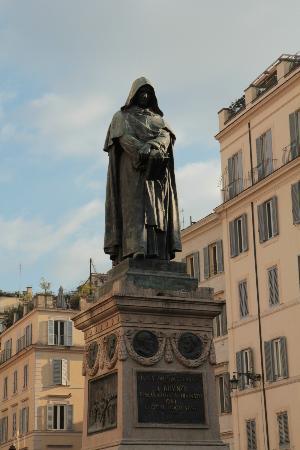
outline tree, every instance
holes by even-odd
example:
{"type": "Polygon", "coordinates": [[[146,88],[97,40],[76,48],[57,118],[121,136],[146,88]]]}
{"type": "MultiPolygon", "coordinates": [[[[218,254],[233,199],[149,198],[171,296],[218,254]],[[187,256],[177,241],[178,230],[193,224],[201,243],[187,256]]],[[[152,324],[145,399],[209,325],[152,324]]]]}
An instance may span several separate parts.
{"type": "Polygon", "coordinates": [[[47,295],[47,293],[51,293],[50,292],[51,283],[47,281],[43,276],[40,281],[40,287],[44,290],[44,294],[47,295]]]}

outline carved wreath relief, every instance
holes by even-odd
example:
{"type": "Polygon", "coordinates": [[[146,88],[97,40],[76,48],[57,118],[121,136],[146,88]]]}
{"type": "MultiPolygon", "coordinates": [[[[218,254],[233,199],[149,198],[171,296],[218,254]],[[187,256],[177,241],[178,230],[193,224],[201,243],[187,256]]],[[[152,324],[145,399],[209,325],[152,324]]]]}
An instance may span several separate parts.
{"type": "Polygon", "coordinates": [[[99,369],[112,369],[118,360],[125,360],[129,357],[144,366],[151,366],[159,362],[163,357],[167,363],[172,363],[175,357],[183,366],[190,368],[197,368],[209,358],[210,363],[214,362],[214,354],[212,340],[207,334],[202,334],[191,332],[181,332],[169,333],[153,330],[138,330],[120,331],[101,338],[86,346],[85,356],[83,364],[83,375],[87,374],[91,376],[96,375],[99,369]]]}

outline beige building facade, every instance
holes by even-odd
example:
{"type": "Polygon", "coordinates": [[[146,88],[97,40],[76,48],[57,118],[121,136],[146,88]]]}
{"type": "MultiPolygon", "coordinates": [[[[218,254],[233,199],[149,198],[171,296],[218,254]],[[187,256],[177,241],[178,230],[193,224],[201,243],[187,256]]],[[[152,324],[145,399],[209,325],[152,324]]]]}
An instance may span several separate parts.
{"type": "Polygon", "coordinates": [[[0,449],[7,449],[13,444],[18,449],[39,450],[67,448],[79,450],[81,446],[83,411],[83,390],[82,361],[84,348],[82,333],[74,328],[72,319],[77,312],[63,307],[57,307],[51,295],[39,295],[34,298],[34,308],[0,335],[0,343],[1,347],[0,362],[0,449]]]}
{"type": "MultiPolygon", "coordinates": [[[[300,434],[298,430],[300,389],[299,334],[300,300],[300,55],[283,55],[264,71],[245,91],[243,96],[227,108],[222,109],[219,113],[220,130],[216,137],[220,144],[223,203],[214,209],[214,215],[206,217],[182,232],[183,246],[189,269],[189,254],[200,251],[200,284],[213,286],[218,296],[221,279],[224,287],[222,295],[226,301],[228,335],[225,339],[229,354],[223,356],[222,366],[216,366],[216,382],[218,390],[218,370],[230,373],[231,378],[235,375],[238,385],[231,393],[232,413],[226,416],[230,421],[232,436],[229,440],[232,450],[259,450],[300,449],[300,434]],[[222,239],[224,272],[205,279],[205,258],[216,258],[210,246],[214,239],[222,239]],[[215,238],[211,236],[206,224],[214,216],[216,230],[215,238]]],[[[226,431],[222,424],[224,417],[221,413],[220,418],[221,432],[226,431]]],[[[219,337],[215,337],[216,352],[218,356],[219,337]]]]}

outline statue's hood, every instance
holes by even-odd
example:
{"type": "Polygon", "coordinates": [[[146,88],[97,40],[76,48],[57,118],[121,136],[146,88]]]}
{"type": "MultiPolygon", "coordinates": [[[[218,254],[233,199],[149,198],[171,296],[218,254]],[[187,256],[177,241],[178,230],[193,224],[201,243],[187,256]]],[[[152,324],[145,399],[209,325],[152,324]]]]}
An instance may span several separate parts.
{"type": "Polygon", "coordinates": [[[158,105],[158,102],[156,96],[154,87],[151,81],[145,77],[139,77],[133,82],[127,99],[125,105],[120,109],[126,109],[130,106],[133,99],[138,90],[143,86],[148,85],[153,89],[154,97],[154,104],[152,109],[154,109],[154,112],[158,113],[159,115],[163,116],[163,114],[158,105]]]}

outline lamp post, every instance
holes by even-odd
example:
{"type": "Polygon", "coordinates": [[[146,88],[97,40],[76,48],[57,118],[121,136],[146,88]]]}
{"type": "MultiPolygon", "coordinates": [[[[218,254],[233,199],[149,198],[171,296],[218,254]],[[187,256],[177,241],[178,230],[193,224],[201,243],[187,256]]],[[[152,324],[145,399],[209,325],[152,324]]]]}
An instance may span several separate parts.
{"type": "Polygon", "coordinates": [[[236,390],[238,387],[239,381],[241,376],[243,376],[247,377],[247,382],[249,385],[250,381],[254,387],[256,382],[261,380],[261,376],[260,374],[256,374],[252,372],[244,372],[246,373],[240,372],[233,372],[233,376],[230,380],[230,381],[231,390],[236,390]]]}

